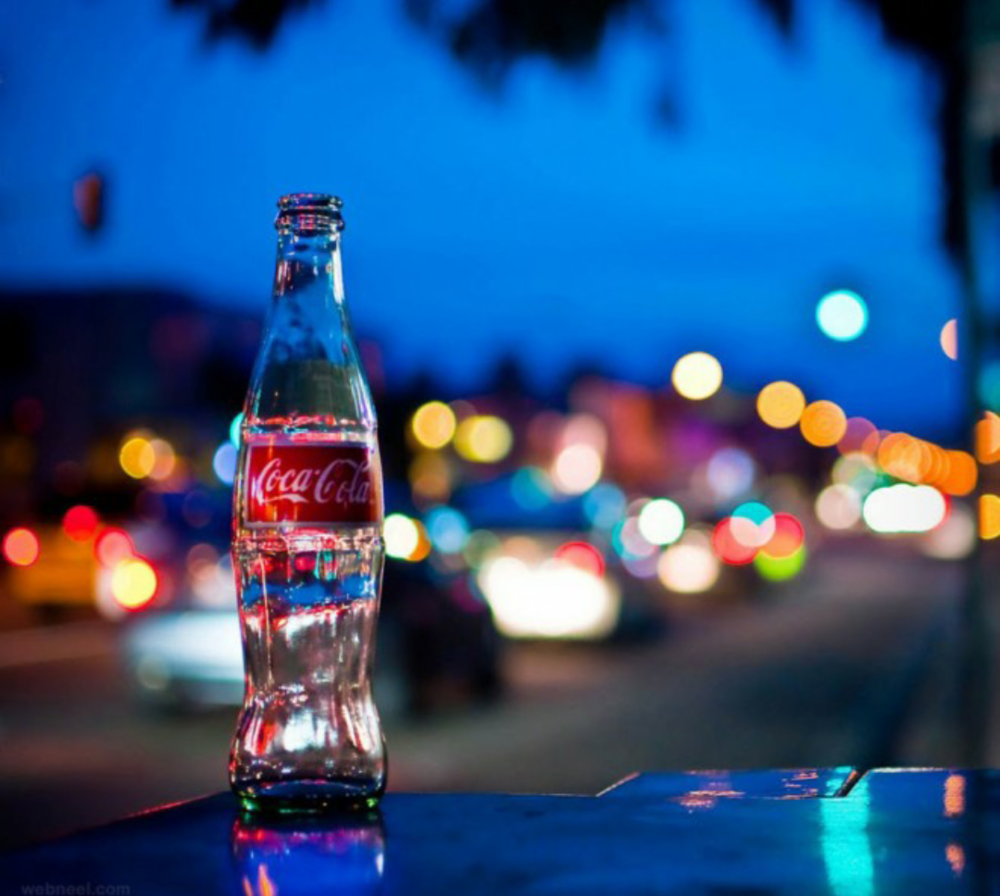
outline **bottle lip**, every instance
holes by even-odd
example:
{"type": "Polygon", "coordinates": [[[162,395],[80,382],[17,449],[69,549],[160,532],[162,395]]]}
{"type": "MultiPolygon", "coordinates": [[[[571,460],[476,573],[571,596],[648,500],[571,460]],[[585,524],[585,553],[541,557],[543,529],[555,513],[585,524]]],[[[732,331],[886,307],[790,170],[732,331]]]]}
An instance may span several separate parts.
{"type": "Polygon", "coordinates": [[[283,195],[277,202],[278,211],[274,226],[279,230],[285,230],[297,233],[334,232],[343,230],[344,222],[340,211],[343,205],[341,198],[330,194],[303,192],[283,195]]]}

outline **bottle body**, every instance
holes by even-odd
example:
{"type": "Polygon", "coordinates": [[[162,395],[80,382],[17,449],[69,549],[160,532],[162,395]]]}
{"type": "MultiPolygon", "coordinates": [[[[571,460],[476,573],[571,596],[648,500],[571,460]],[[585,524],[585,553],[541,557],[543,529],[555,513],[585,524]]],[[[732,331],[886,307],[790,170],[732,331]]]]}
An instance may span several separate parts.
{"type": "Polygon", "coordinates": [[[306,227],[299,209],[280,238],[274,300],[244,410],[239,466],[234,499],[233,557],[244,646],[245,697],[230,756],[230,782],[246,808],[253,810],[318,811],[333,807],[372,807],[384,792],[386,773],[384,741],[371,687],[383,560],[381,475],[374,410],[350,331],[339,276],[339,232],[310,217],[306,227]]]}

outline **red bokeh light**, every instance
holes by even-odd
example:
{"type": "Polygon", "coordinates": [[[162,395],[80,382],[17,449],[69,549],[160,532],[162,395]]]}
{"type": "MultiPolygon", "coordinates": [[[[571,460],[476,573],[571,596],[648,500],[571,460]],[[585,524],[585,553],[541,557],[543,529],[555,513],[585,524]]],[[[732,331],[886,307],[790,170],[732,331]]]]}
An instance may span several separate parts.
{"type": "Polygon", "coordinates": [[[102,565],[109,568],[116,566],[120,562],[134,556],[134,549],[131,539],[124,530],[112,527],[107,527],[100,532],[94,546],[95,556],[102,565]]]}
{"type": "Polygon", "coordinates": [[[99,520],[98,516],[93,509],[85,505],[78,505],[69,509],[65,514],[62,522],[65,533],[72,539],[78,541],[86,541],[93,536],[97,528],[99,520]]]}
{"type": "Polygon", "coordinates": [[[770,557],[777,559],[785,558],[795,553],[804,542],[804,529],[801,523],[794,515],[787,513],[775,513],[775,531],[773,536],[761,550],[770,557]]]}
{"type": "Polygon", "coordinates": [[[757,548],[743,544],[736,537],[732,528],[733,517],[727,517],[717,524],[712,536],[712,545],[715,552],[722,562],[731,565],[745,565],[752,562],[757,552],[757,548]]]}
{"type": "Polygon", "coordinates": [[[563,543],[555,552],[555,558],[561,560],[598,577],[603,575],[605,570],[605,561],[600,552],[592,545],[586,542],[578,541],[563,543]]]}

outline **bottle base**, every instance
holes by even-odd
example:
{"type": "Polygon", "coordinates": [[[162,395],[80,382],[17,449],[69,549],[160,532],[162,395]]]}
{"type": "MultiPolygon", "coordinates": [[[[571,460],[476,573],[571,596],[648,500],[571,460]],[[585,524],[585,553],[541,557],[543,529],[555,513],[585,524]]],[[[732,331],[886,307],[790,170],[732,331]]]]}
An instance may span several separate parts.
{"type": "Polygon", "coordinates": [[[285,815],[315,815],[342,812],[356,812],[374,809],[380,801],[383,791],[363,791],[354,785],[340,785],[329,782],[284,782],[268,785],[255,785],[252,790],[236,788],[236,793],[242,807],[247,812],[258,814],[285,815]]]}

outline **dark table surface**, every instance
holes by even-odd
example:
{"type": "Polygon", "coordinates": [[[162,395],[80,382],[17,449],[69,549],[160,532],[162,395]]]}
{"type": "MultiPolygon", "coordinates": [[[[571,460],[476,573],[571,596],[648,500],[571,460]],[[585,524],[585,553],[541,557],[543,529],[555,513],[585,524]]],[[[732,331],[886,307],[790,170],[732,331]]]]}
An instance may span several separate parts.
{"type": "Polygon", "coordinates": [[[1000,894],[1000,773],[992,771],[879,770],[861,774],[842,768],[744,772],[694,772],[636,775],[594,797],[473,794],[388,794],[377,814],[273,821],[243,817],[229,793],[164,808],[0,857],[0,892],[28,896],[157,896],[161,894],[226,894],[230,896],[291,896],[302,893],[490,893],[575,894],[596,893],[827,894],[861,896],[876,894],[1000,894]]]}

